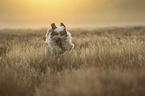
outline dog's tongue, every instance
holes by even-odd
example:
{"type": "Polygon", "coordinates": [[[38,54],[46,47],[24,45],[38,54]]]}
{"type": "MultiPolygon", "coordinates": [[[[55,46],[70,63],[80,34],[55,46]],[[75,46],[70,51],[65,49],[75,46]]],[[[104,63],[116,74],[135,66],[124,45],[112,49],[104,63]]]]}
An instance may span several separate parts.
{"type": "Polygon", "coordinates": [[[61,40],[58,40],[58,45],[61,46],[61,40]]]}

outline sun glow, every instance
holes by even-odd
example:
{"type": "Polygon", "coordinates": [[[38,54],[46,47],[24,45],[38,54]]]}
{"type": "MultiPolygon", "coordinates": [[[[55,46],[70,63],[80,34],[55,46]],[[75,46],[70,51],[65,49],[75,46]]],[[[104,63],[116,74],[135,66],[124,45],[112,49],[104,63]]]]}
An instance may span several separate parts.
{"type": "Polygon", "coordinates": [[[0,1],[0,9],[1,13],[0,14],[0,20],[4,22],[13,22],[17,23],[22,22],[23,24],[27,23],[34,24],[48,24],[48,22],[58,22],[62,21],[64,22],[69,21],[67,20],[73,21],[77,20],[76,16],[78,16],[88,7],[84,6],[87,5],[86,0],[3,0],[5,1],[0,1]]]}
{"type": "Polygon", "coordinates": [[[13,25],[18,24],[16,25],[25,24],[25,25],[32,24],[32,25],[36,24],[40,25],[41,24],[45,24],[45,25],[52,22],[59,22],[61,21],[70,23],[75,24],[90,24],[95,23],[93,24],[100,23],[109,23],[121,22],[119,23],[126,22],[131,22],[129,21],[136,22],[144,22],[145,13],[144,12],[145,7],[144,4],[145,2],[138,2],[138,0],[115,0],[117,1],[111,0],[0,0],[0,24],[3,25],[5,24],[7,27],[7,24],[13,25]]]}
{"type": "Polygon", "coordinates": [[[69,14],[69,17],[73,16],[73,15],[81,12],[79,11],[83,8],[84,11],[83,5],[81,4],[82,0],[77,0],[79,1],[75,0],[25,0],[27,1],[23,1],[23,3],[19,1],[17,1],[18,4],[22,4],[23,8],[24,6],[23,11],[21,7],[21,10],[17,10],[20,11],[21,14],[22,10],[25,14],[24,13],[22,17],[28,18],[29,19],[33,19],[38,18],[42,21],[43,18],[48,18],[52,20],[52,21],[54,20],[66,18],[69,14]]]}
{"type": "Polygon", "coordinates": [[[31,5],[35,7],[44,8],[50,8],[51,10],[60,8],[61,7],[62,8],[65,4],[66,6],[67,0],[31,0],[30,2],[30,6],[31,5]]]}
{"type": "Polygon", "coordinates": [[[78,5],[81,6],[80,2],[76,1],[78,2],[71,0],[32,0],[29,2],[29,6],[33,6],[29,8],[32,8],[33,11],[37,11],[38,13],[38,9],[41,13],[42,12],[48,13],[52,15],[52,14],[56,15],[60,14],[64,14],[66,11],[71,13],[71,12],[76,10],[76,7],[78,7],[78,5]]]}

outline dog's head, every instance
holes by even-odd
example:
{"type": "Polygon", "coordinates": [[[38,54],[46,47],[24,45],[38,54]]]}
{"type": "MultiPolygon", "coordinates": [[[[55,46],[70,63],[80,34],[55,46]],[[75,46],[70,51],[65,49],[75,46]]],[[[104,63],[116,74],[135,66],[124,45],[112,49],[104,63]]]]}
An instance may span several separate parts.
{"type": "Polygon", "coordinates": [[[51,27],[51,38],[53,39],[57,46],[59,46],[61,49],[63,46],[64,40],[65,40],[67,36],[66,27],[63,23],[60,23],[60,26],[62,27],[57,28],[54,22],[53,24],[52,22],[51,27]]]}

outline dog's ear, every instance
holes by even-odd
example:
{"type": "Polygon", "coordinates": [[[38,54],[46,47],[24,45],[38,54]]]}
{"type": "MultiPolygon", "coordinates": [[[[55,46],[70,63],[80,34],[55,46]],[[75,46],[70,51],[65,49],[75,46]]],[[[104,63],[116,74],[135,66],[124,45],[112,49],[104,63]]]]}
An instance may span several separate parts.
{"type": "Polygon", "coordinates": [[[53,24],[52,22],[51,26],[52,30],[56,29],[57,28],[54,22],[53,24]]]}
{"type": "Polygon", "coordinates": [[[61,21],[60,26],[64,26],[65,30],[66,28],[66,27],[61,21]]]}
{"type": "Polygon", "coordinates": [[[59,25],[64,27],[64,29],[63,33],[60,34],[67,36],[66,27],[63,23],[59,23],[61,24],[59,25]]]}

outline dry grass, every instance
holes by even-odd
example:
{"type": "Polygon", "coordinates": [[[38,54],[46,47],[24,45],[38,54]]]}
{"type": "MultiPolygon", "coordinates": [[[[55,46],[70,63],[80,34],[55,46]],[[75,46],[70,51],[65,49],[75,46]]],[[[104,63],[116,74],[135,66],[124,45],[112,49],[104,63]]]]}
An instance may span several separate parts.
{"type": "Polygon", "coordinates": [[[145,40],[145,27],[137,26],[138,27],[116,28],[118,27],[108,28],[101,28],[90,30],[86,30],[76,29],[70,30],[72,34],[75,45],[75,49],[73,49],[71,53],[66,53],[58,57],[54,56],[46,57],[44,52],[45,50],[45,44],[44,37],[47,30],[46,28],[38,30],[26,29],[6,29],[0,30],[0,87],[0,96],[145,96],[144,88],[145,89],[145,40]]]}

